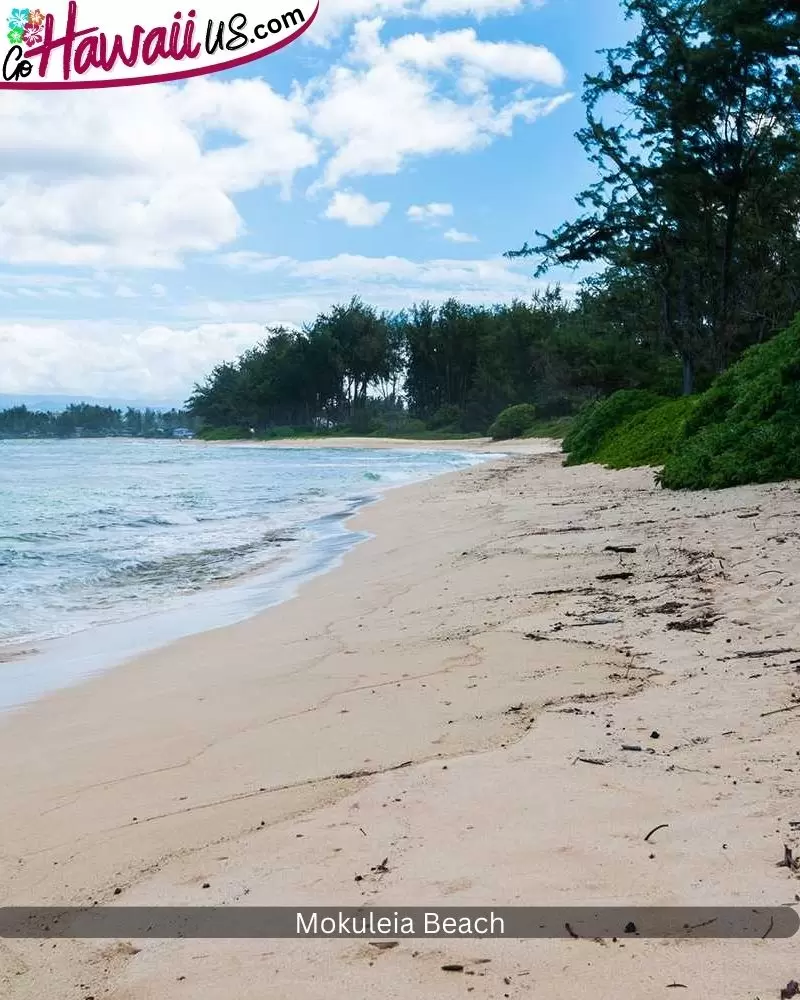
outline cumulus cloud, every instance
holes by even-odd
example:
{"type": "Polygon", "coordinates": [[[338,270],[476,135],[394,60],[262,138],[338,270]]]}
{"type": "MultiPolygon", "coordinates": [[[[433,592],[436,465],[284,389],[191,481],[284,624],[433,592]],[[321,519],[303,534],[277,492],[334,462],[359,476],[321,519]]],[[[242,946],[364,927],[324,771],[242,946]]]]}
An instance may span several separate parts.
{"type": "Polygon", "coordinates": [[[94,396],[182,400],[194,384],[220,361],[233,358],[264,336],[264,329],[261,323],[205,323],[181,328],[163,325],[130,325],[71,321],[67,322],[0,323],[0,351],[4,359],[0,373],[0,391],[10,393],[62,392],[71,394],[77,391],[94,396]]]}
{"type": "Polygon", "coordinates": [[[350,227],[371,227],[379,224],[386,216],[390,208],[390,202],[371,202],[363,195],[355,192],[337,191],[333,196],[324,214],[327,219],[344,221],[350,227]]]}
{"type": "Polygon", "coordinates": [[[141,87],[73,94],[5,92],[0,101],[0,257],[16,262],[109,267],[176,267],[185,252],[214,250],[241,235],[244,226],[231,196],[269,183],[285,187],[298,169],[315,164],[318,155],[314,138],[304,128],[308,113],[296,97],[282,98],[262,80],[221,81],[201,79],[179,87],[141,87]],[[217,138],[212,147],[207,141],[212,132],[217,138]],[[228,142],[219,144],[221,132],[228,142]]]}
{"type": "Polygon", "coordinates": [[[460,231],[455,228],[450,228],[443,234],[445,239],[451,242],[458,243],[473,243],[478,242],[478,238],[471,234],[460,231]]]}
{"type": "Polygon", "coordinates": [[[442,219],[453,215],[453,206],[448,203],[440,203],[432,202],[425,205],[411,205],[408,209],[406,213],[409,220],[413,222],[425,224],[438,224],[442,219]]]}
{"type": "Polygon", "coordinates": [[[516,120],[531,122],[553,111],[572,95],[532,96],[527,88],[535,84],[559,87],[564,75],[560,63],[546,48],[522,43],[492,43],[479,41],[473,29],[438,33],[432,36],[408,35],[383,44],[380,37],[383,21],[374,19],[356,24],[348,63],[335,65],[324,78],[312,81],[304,91],[312,132],[334,150],[325,165],[321,184],[334,186],[347,176],[397,173],[410,158],[445,153],[463,153],[486,146],[497,137],[509,135],[516,120]],[[491,83],[494,79],[513,80],[523,85],[508,97],[493,97],[491,83]],[[458,94],[452,94],[452,79],[458,82],[458,94]]]}

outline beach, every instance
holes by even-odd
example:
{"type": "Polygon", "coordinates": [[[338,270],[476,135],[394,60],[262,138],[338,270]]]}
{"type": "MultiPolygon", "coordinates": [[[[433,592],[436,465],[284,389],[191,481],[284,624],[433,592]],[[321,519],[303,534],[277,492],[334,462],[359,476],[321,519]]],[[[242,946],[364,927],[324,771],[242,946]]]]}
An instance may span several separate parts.
{"type": "MultiPolygon", "coordinates": [[[[333,569],[303,585],[296,597],[244,622],[184,638],[0,719],[0,786],[3,790],[1,905],[219,906],[788,905],[800,900],[799,873],[779,863],[800,850],[799,751],[800,633],[794,589],[800,585],[797,483],[697,493],[662,492],[649,469],[564,468],[555,443],[530,441],[502,448],[509,456],[390,491],[347,523],[370,536],[333,569]]],[[[264,940],[0,941],[0,993],[21,1000],[210,1000],[451,997],[648,996],[775,1000],[800,967],[793,940],[623,940],[408,940],[383,951],[364,941],[264,940]]]]}

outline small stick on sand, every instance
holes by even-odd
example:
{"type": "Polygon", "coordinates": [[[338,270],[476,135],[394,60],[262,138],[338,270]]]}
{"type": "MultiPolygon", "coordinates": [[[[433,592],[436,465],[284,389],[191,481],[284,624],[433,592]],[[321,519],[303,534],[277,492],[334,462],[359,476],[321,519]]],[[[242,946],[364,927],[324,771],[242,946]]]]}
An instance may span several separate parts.
{"type": "Polygon", "coordinates": [[[769,711],[761,714],[760,718],[763,718],[778,714],[784,713],[800,709],[800,701],[797,704],[774,710],[769,711]]]}
{"type": "Polygon", "coordinates": [[[657,832],[662,829],[668,828],[670,824],[664,823],[665,824],[660,824],[655,827],[648,833],[644,839],[645,842],[649,842],[650,838],[657,832]]]}

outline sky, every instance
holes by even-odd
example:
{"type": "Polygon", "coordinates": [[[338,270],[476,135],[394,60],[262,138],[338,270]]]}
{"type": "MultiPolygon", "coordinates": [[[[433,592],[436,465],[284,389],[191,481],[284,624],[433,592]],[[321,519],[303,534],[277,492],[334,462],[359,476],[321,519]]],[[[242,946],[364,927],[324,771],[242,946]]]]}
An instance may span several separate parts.
{"type": "MultiPolygon", "coordinates": [[[[534,262],[505,260],[502,254],[575,215],[574,195],[594,177],[574,134],[585,118],[580,99],[583,77],[603,65],[597,50],[625,42],[632,31],[616,0],[322,0],[317,20],[298,41],[244,68],[184,82],[79,92],[0,92],[0,393],[84,395],[181,403],[216,363],[234,358],[263,338],[269,325],[300,325],[354,294],[382,309],[399,310],[422,300],[438,303],[450,297],[486,304],[529,298],[543,282],[533,277],[534,262]]],[[[576,278],[568,272],[550,276],[568,287],[576,278]]]]}

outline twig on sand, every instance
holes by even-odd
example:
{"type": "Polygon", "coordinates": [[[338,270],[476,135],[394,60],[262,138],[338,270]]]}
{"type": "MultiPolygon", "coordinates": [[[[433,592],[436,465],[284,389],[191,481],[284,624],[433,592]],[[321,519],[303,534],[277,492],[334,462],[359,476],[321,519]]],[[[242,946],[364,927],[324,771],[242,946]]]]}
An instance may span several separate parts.
{"type": "Polygon", "coordinates": [[[633,572],[618,572],[616,573],[600,574],[595,578],[599,581],[626,581],[631,579],[635,576],[633,572]]]}
{"type": "Polygon", "coordinates": [[[759,658],[766,658],[785,654],[799,652],[794,648],[775,648],[777,649],[753,650],[739,652],[729,656],[721,658],[719,662],[727,662],[738,659],[759,658]]]}
{"type": "Polygon", "coordinates": [[[621,622],[621,618],[599,618],[580,622],[569,623],[568,627],[581,627],[598,626],[612,624],[617,624],[621,622]]]}
{"type": "Polygon", "coordinates": [[[674,982],[673,983],[667,984],[666,988],[681,988],[685,989],[689,988],[685,984],[674,982]]]}
{"type": "Polygon", "coordinates": [[[792,705],[762,713],[760,717],[763,718],[767,717],[800,709],[800,701],[796,704],[792,705]]]}
{"type": "Polygon", "coordinates": [[[579,762],[600,766],[605,766],[610,762],[606,759],[601,759],[585,757],[576,757],[572,764],[579,762]]]}
{"type": "Polygon", "coordinates": [[[632,545],[607,545],[603,551],[620,554],[633,554],[637,552],[637,547],[632,545]]]}
{"type": "Polygon", "coordinates": [[[407,768],[413,765],[414,761],[406,761],[402,763],[385,769],[365,770],[358,770],[350,772],[340,773],[333,776],[337,780],[350,780],[374,776],[407,768]]]}
{"type": "Polygon", "coordinates": [[[649,842],[650,838],[657,832],[662,829],[668,828],[670,824],[664,823],[665,824],[660,824],[655,827],[648,833],[644,839],[645,842],[649,842]]]}

